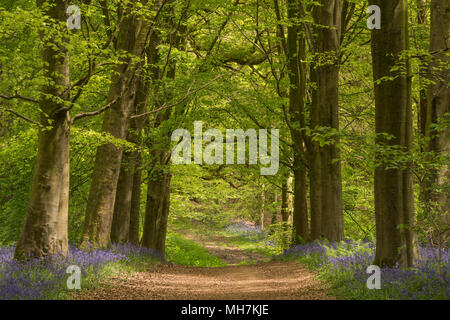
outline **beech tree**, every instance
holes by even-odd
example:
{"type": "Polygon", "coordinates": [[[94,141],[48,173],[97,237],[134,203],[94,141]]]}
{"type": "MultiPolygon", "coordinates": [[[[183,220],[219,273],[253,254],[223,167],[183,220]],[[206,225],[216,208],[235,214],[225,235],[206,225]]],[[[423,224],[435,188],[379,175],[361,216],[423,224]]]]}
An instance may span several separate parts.
{"type": "Polygon", "coordinates": [[[15,254],[15,259],[41,258],[58,254],[64,255],[68,254],[68,217],[69,195],[69,139],[70,133],[69,92],[69,59],[67,47],[67,38],[66,13],[68,1],[40,1],[36,3],[46,16],[47,25],[41,33],[42,57],[47,84],[43,86],[39,102],[40,113],[38,146],[37,157],[31,190],[31,197],[25,222],[20,238],[16,245],[15,254]]]}
{"type": "Polygon", "coordinates": [[[448,232],[450,205],[450,169],[448,163],[450,155],[450,128],[448,124],[450,120],[450,70],[448,66],[450,61],[450,2],[435,0],[431,2],[431,21],[429,59],[426,78],[432,83],[422,91],[419,117],[420,130],[425,140],[425,144],[423,150],[426,154],[431,155],[430,165],[425,167],[424,177],[421,186],[421,193],[427,215],[436,215],[436,222],[440,227],[434,226],[434,241],[446,243],[448,236],[448,232]]]}
{"type": "Polygon", "coordinates": [[[312,91],[311,120],[311,129],[316,130],[325,130],[331,133],[330,138],[326,139],[322,146],[316,144],[312,149],[311,164],[311,174],[312,220],[312,239],[324,237],[331,241],[338,241],[344,238],[343,228],[342,189],[340,155],[338,146],[339,140],[335,134],[339,129],[339,73],[342,14],[342,5],[341,0],[323,1],[313,8],[313,16],[316,27],[316,35],[312,43],[315,58],[311,71],[311,80],[315,82],[315,87],[312,91]]]}
{"type": "MultiPolygon", "coordinates": [[[[371,1],[371,5],[378,5],[381,10],[381,29],[372,29],[372,45],[373,73],[375,85],[376,124],[377,144],[387,147],[398,148],[407,154],[411,151],[412,139],[411,83],[409,61],[402,53],[409,49],[408,28],[408,5],[406,0],[396,0],[392,1],[371,1]]],[[[413,186],[412,174],[408,162],[403,166],[391,166],[388,161],[383,161],[375,168],[375,204],[376,226],[376,254],[374,264],[381,266],[394,266],[397,262],[409,266],[413,265],[417,258],[417,250],[415,237],[412,228],[414,221],[413,186]]]]}
{"type": "MultiPolygon", "coordinates": [[[[129,119],[135,99],[137,82],[136,69],[139,65],[134,58],[141,58],[146,46],[148,35],[151,30],[151,22],[139,16],[134,5],[123,9],[123,16],[118,28],[118,32],[116,48],[119,52],[125,52],[128,56],[124,57],[112,77],[108,100],[112,105],[105,113],[103,121],[102,131],[117,139],[126,139],[129,123],[129,119]]],[[[97,151],[93,174],[85,218],[82,240],[83,245],[91,244],[95,246],[104,246],[109,243],[111,227],[123,149],[112,143],[108,143],[100,146],[97,151]]],[[[145,5],[148,1],[140,1],[140,5],[145,5]]]]}

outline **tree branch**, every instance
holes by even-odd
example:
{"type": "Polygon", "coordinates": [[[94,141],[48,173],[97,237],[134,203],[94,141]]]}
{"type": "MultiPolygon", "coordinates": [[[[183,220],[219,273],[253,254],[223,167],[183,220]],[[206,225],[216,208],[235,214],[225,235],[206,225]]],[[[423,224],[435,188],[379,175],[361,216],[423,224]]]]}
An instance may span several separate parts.
{"type": "Polygon", "coordinates": [[[0,94],[0,98],[2,98],[6,100],[9,100],[18,99],[26,101],[35,103],[39,103],[39,101],[32,98],[22,96],[17,94],[17,91],[14,96],[8,96],[0,94]]]}
{"type": "Polygon", "coordinates": [[[26,117],[15,111],[14,110],[2,107],[0,107],[0,110],[3,110],[7,112],[11,113],[20,118],[26,121],[36,125],[40,125],[39,123],[26,117]]]}
{"type": "Polygon", "coordinates": [[[82,118],[87,117],[98,115],[106,111],[107,110],[122,97],[120,96],[122,95],[118,96],[113,100],[103,107],[102,108],[95,111],[83,113],[76,115],[72,118],[71,123],[72,124],[76,121],[82,118]]]}
{"type": "Polygon", "coordinates": [[[166,109],[171,108],[180,104],[186,101],[189,96],[196,93],[201,90],[205,88],[215,81],[224,76],[226,74],[222,74],[217,76],[203,85],[199,87],[192,91],[191,92],[191,88],[193,83],[191,85],[188,89],[184,97],[182,98],[178,101],[170,105],[168,105],[165,103],[160,107],[154,110],[141,114],[132,116],[131,119],[133,119],[149,115],[160,111],[166,109]]]}

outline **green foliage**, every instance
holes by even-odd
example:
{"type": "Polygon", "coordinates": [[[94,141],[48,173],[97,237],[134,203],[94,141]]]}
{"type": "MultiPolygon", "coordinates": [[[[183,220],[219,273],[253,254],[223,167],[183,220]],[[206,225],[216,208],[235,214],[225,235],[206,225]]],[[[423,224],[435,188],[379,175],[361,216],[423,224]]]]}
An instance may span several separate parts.
{"type": "Polygon", "coordinates": [[[270,248],[273,255],[277,255],[280,254],[290,247],[292,240],[292,228],[290,224],[286,222],[278,222],[270,225],[269,228],[268,235],[266,240],[271,244],[270,248]]]}
{"type": "Polygon", "coordinates": [[[169,232],[167,236],[166,243],[166,255],[168,261],[178,265],[185,265],[201,267],[218,267],[226,265],[218,258],[212,255],[208,252],[206,248],[192,241],[185,238],[181,235],[176,233],[171,233],[169,232]]]}

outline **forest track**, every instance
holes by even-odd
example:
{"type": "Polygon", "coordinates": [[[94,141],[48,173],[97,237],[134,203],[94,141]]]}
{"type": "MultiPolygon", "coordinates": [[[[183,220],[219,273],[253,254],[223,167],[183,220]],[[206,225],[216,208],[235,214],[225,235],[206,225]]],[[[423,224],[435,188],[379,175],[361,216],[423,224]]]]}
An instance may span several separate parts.
{"type": "Polygon", "coordinates": [[[200,244],[207,249],[209,253],[219,258],[223,262],[229,266],[238,265],[242,263],[249,263],[268,262],[271,258],[260,253],[248,250],[241,249],[237,247],[230,244],[228,238],[224,236],[216,235],[211,235],[205,236],[197,234],[188,233],[181,230],[177,232],[179,232],[186,238],[200,244]]]}
{"type": "Polygon", "coordinates": [[[249,265],[232,266],[209,268],[204,267],[174,266],[163,264],[154,265],[146,272],[142,272],[130,275],[126,274],[109,279],[104,286],[90,290],[84,290],[72,297],[77,300],[168,300],[258,300],[334,300],[335,298],[327,295],[325,286],[304,266],[295,262],[271,261],[273,262],[260,263],[249,265]]]}
{"type": "Polygon", "coordinates": [[[83,290],[72,297],[73,299],[94,300],[276,300],[334,300],[335,298],[328,295],[326,286],[315,277],[317,276],[305,266],[296,262],[268,261],[270,258],[259,253],[240,249],[227,244],[226,239],[220,236],[209,237],[183,233],[185,237],[195,241],[206,247],[210,253],[218,257],[228,265],[224,267],[197,267],[165,264],[159,263],[151,266],[147,271],[133,274],[122,274],[105,280],[100,287],[90,290],[83,290]],[[253,264],[243,265],[238,265],[243,262],[250,262],[253,264]]]}

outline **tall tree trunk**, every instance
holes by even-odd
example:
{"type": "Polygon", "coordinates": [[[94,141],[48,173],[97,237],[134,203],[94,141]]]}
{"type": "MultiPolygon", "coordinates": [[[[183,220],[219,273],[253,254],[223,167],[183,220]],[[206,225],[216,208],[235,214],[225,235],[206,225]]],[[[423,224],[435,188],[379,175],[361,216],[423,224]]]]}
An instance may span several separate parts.
{"type": "Polygon", "coordinates": [[[60,24],[66,20],[67,1],[47,1],[54,6],[49,7],[42,1],[37,1],[37,5],[44,10],[51,20],[46,21],[52,26],[52,30],[47,29],[40,35],[43,43],[42,58],[44,65],[44,72],[50,82],[42,88],[43,94],[39,104],[41,111],[37,158],[31,190],[31,197],[23,230],[17,243],[14,256],[19,260],[31,258],[40,258],[57,254],[65,256],[68,252],[68,230],[69,172],[69,152],[70,118],[69,112],[65,109],[64,101],[69,100],[69,58],[66,46],[67,40],[64,35],[67,31],[60,24]],[[62,34],[64,40],[57,41],[62,34]]]}
{"type": "MultiPolygon", "coordinates": [[[[420,96],[418,110],[418,127],[422,135],[425,137],[426,133],[427,105],[429,100],[428,95],[428,90],[423,87],[423,78],[424,80],[423,74],[427,72],[428,67],[426,62],[424,58],[421,58],[419,68],[420,73],[419,76],[419,83],[421,87],[420,90],[420,96]]],[[[427,24],[427,15],[426,0],[416,0],[418,9],[417,12],[417,23],[422,26],[427,24]]]]}
{"type": "MultiPolygon", "coordinates": [[[[171,176],[169,159],[171,154],[170,150],[172,129],[170,127],[160,128],[162,124],[169,120],[172,114],[177,115],[177,110],[176,108],[174,114],[170,108],[157,112],[152,129],[161,128],[161,134],[158,141],[149,140],[149,148],[152,152],[153,160],[148,175],[147,200],[142,241],[142,246],[152,249],[164,259],[165,257],[165,245],[167,230],[167,226],[170,208],[170,188],[171,176]]],[[[173,26],[175,26],[173,19],[174,12],[172,7],[166,20],[169,27],[174,28],[174,32],[169,35],[169,43],[171,47],[180,48],[181,37],[177,34],[179,30],[173,26]]],[[[171,61],[166,65],[168,66],[166,79],[174,80],[176,73],[176,63],[171,61]]],[[[160,77],[162,79],[164,70],[160,70],[160,77]]],[[[165,99],[170,98],[171,94],[165,94],[165,99]]],[[[158,52],[155,50],[155,59],[157,59],[158,52]]],[[[156,101],[156,107],[160,106],[159,101],[156,101]]],[[[154,70],[155,75],[158,71],[154,70]]]]}
{"type": "Polygon", "coordinates": [[[165,150],[160,150],[155,153],[155,158],[152,164],[153,169],[149,171],[146,210],[144,224],[144,231],[142,241],[142,246],[155,250],[155,253],[164,257],[165,255],[165,240],[167,229],[167,222],[170,204],[170,184],[171,176],[168,163],[169,151],[165,150]]]}
{"type": "MultiPolygon", "coordinates": [[[[148,174],[147,199],[144,224],[144,228],[142,240],[142,246],[152,249],[163,258],[165,258],[165,242],[167,230],[167,224],[170,206],[170,184],[171,178],[169,158],[170,158],[170,149],[169,151],[171,131],[169,130],[163,134],[158,138],[167,140],[165,143],[160,140],[156,143],[152,141],[149,142],[149,148],[152,152],[153,159],[148,174]]],[[[154,123],[153,128],[158,128],[164,122],[168,120],[171,114],[171,110],[167,109],[162,112],[158,113],[154,123]]],[[[174,78],[175,70],[173,67],[172,73],[167,76],[174,78]]]]}
{"type": "MultiPolygon", "coordinates": [[[[431,1],[431,24],[430,51],[432,55],[432,60],[430,64],[428,78],[433,81],[427,90],[425,107],[421,108],[421,114],[422,134],[428,139],[424,151],[431,153],[436,156],[450,157],[450,127],[441,125],[446,121],[450,121],[450,60],[449,56],[450,44],[450,1],[438,0],[431,1]],[[434,128],[440,128],[438,131],[434,128]]],[[[438,223],[448,227],[450,220],[450,165],[447,163],[438,168],[429,168],[425,173],[422,185],[422,198],[429,215],[432,211],[439,214],[440,218],[438,223]]],[[[445,234],[439,235],[434,231],[433,240],[438,242],[440,237],[445,236],[445,234]]]]}
{"type": "Polygon", "coordinates": [[[289,218],[288,198],[288,188],[287,179],[283,181],[281,191],[281,216],[282,222],[283,222],[287,223],[289,218]]]}
{"type": "MultiPolygon", "coordinates": [[[[394,0],[390,1],[372,0],[371,4],[380,6],[382,15],[381,22],[381,29],[372,29],[372,51],[374,80],[377,81],[383,77],[393,77],[392,80],[375,82],[376,125],[377,143],[392,146],[399,146],[406,152],[410,151],[412,140],[411,84],[409,76],[409,61],[401,61],[400,56],[403,50],[409,50],[407,0],[394,0]],[[406,67],[406,75],[390,69],[402,62],[406,67]],[[392,140],[387,139],[382,135],[386,133],[393,136],[392,140]]],[[[376,254],[374,264],[381,266],[392,266],[398,262],[409,266],[413,265],[417,256],[415,238],[411,229],[414,217],[413,198],[413,183],[410,169],[396,168],[387,168],[385,162],[375,168],[375,204],[376,226],[376,254]]]]}
{"type": "Polygon", "coordinates": [[[306,90],[306,70],[305,63],[301,61],[306,59],[306,41],[299,24],[300,14],[297,0],[288,0],[287,5],[287,14],[292,23],[288,26],[287,45],[287,56],[290,84],[289,99],[290,130],[294,146],[294,201],[293,224],[294,234],[293,239],[295,244],[301,239],[306,240],[309,236],[306,188],[306,181],[305,150],[304,144],[305,138],[302,130],[305,128],[304,109],[306,90]]]}
{"type": "Polygon", "coordinates": [[[302,241],[306,241],[309,239],[308,228],[307,206],[306,189],[307,191],[306,182],[306,172],[304,168],[300,167],[300,168],[294,170],[294,204],[293,221],[294,237],[293,242],[298,243],[302,241]]]}
{"type": "MultiPolygon", "coordinates": [[[[129,235],[129,242],[136,245],[140,243],[139,239],[140,225],[140,209],[141,195],[142,173],[141,162],[142,164],[142,155],[139,151],[137,155],[136,164],[133,180],[133,187],[131,201],[129,235]]],[[[150,72],[151,76],[148,82],[147,81],[145,91],[147,95],[146,101],[148,98],[149,89],[152,83],[160,80],[160,71],[157,65],[159,58],[158,46],[160,43],[160,37],[159,32],[152,32],[150,38],[150,44],[147,48],[146,52],[147,56],[147,64],[150,68],[150,72]]],[[[131,121],[136,121],[136,126],[140,128],[139,131],[140,139],[143,139],[140,132],[144,127],[150,125],[147,117],[143,118],[141,117],[131,121]]],[[[146,108],[146,102],[136,108],[142,113],[146,108]]],[[[140,96],[138,91],[138,100],[145,100],[139,98],[140,96]]]]}
{"type": "MultiPolygon", "coordinates": [[[[311,234],[310,236],[311,240],[316,240],[321,239],[322,235],[322,188],[321,155],[320,145],[318,141],[310,141],[309,158],[310,169],[309,174],[310,192],[311,234]]],[[[320,118],[320,112],[318,102],[318,90],[312,90],[312,101],[310,113],[311,121],[311,129],[321,125],[320,118]]],[[[317,77],[312,65],[310,74],[312,83],[317,83],[317,77]]]]}
{"type": "MultiPolygon", "coordinates": [[[[122,157],[122,148],[110,143],[98,146],[87,207],[82,238],[82,246],[90,243],[95,246],[106,246],[109,242],[111,226],[122,157]]],[[[108,101],[114,103],[105,113],[103,121],[102,131],[109,134],[117,139],[125,139],[128,130],[129,118],[135,98],[136,84],[136,65],[128,57],[118,65],[112,78],[108,101]]],[[[132,14],[127,14],[119,26],[119,33],[117,41],[117,49],[130,53],[134,56],[141,57],[146,43],[147,34],[149,30],[149,22],[140,20],[132,14]]]]}
{"type": "Polygon", "coordinates": [[[130,214],[133,183],[134,171],[134,159],[136,152],[132,151],[133,152],[125,152],[122,159],[115,201],[111,229],[111,242],[113,243],[122,244],[128,241],[129,228],[130,224],[130,214]]]}
{"type": "Polygon", "coordinates": [[[140,227],[140,218],[141,196],[142,174],[142,170],[141,166],[142,160],[142,156],[139,152],[136,161],[136,166],[133,178],[133,186],[131,202],[130,215],[130,221],[128,238],[128,242],[134,245],[139,245],[140,227]]]}
{"type": "MultiPolygon", "coordinates": [[[[338,91],[339,69],[339,56],[341,32],[341,19],[342,13],[341,0],[320,0],[321,5],[314,8],[314,20],[319,26],[317,31],[316,52],[321,59],[315,63],[314,68],[317,84],[316,103],[313,107],[318,109],[313,112],[319,112],[320,127],[326,127],[332,130],[339,130],[339,106],[338,91]]],[[[340,241],[344,238],[343,224],[342,189],[340,156],[338,145],[340,139],[335,138],[320,148],[321,200],[322,205],[321,220],[321,235],[331,241],[340,241]]],[[[314,235],[316,236],[317,230],[314,230],[314,235]]]]}
{"type": "Polygon", "coordinates": [[[274,191],[274,205],[272,213],[271,221],[271,225],[273,225],[277,223],[278,213],[278,206],[276,204],[278,201],[278,195],[275,189],[274,191]]]}
{"type": "Polygon", "coordinates": [[[262,189],[260,195],[260,226],[261,230],[264,230],[265,226],[264,224],[265,216],[265,187],[264,182],[262,185],[262,189]]]}
{"type": "MultiPolygon", "coordinates": [[[[139,220],[136,221],[136,209],[137,211],[137,219],[139,219],[139,211],[140,203],[138,206],[136,201],[140,201],[140,182],[140,176],[135,174],[138,169],[138,162],[140,162],[140,150],[132,150],[134,151],[125,152],[123,156],[118,183],[112,224],[111,231],[111,241],[115,243],[124,243],[129,241],[130,237],[130,228],[131,212],[134,200],[133,228],[133,232],[136,232],[136,224],[139,231],[139,220]],[[136,186],[139,190],[134,191],[139,195],[135,194],[133,200],[133,192],[136,186]],[[133,184],[135,175],[139,181],[136,181],[137,185],[133,184]],[[139,200],[135,197],[139,196],[139,200]]],[[[133,114],[138,115],[143,114],[146,109],[146,105],[149,93],[150,85],[149,81],[144,79],[145,75],[140,75],[137,81],[136,95],[133,114]]],[[[142,117],[130,119],[130,127],[128,133],[128,141],[139,148],[141,145],[141,134],[144,124],[142,117]]],[[[136,245],[136,234],[133,234],[133,241],[136,245]]]]}
{"type": "Polygon", "coordinates": [[[293,196],[293,177],[291,174],[287,180],[287,211],[288,215],[287,222],[291,225],[293,225],[293,210],[294,205],[293,196]]]}

